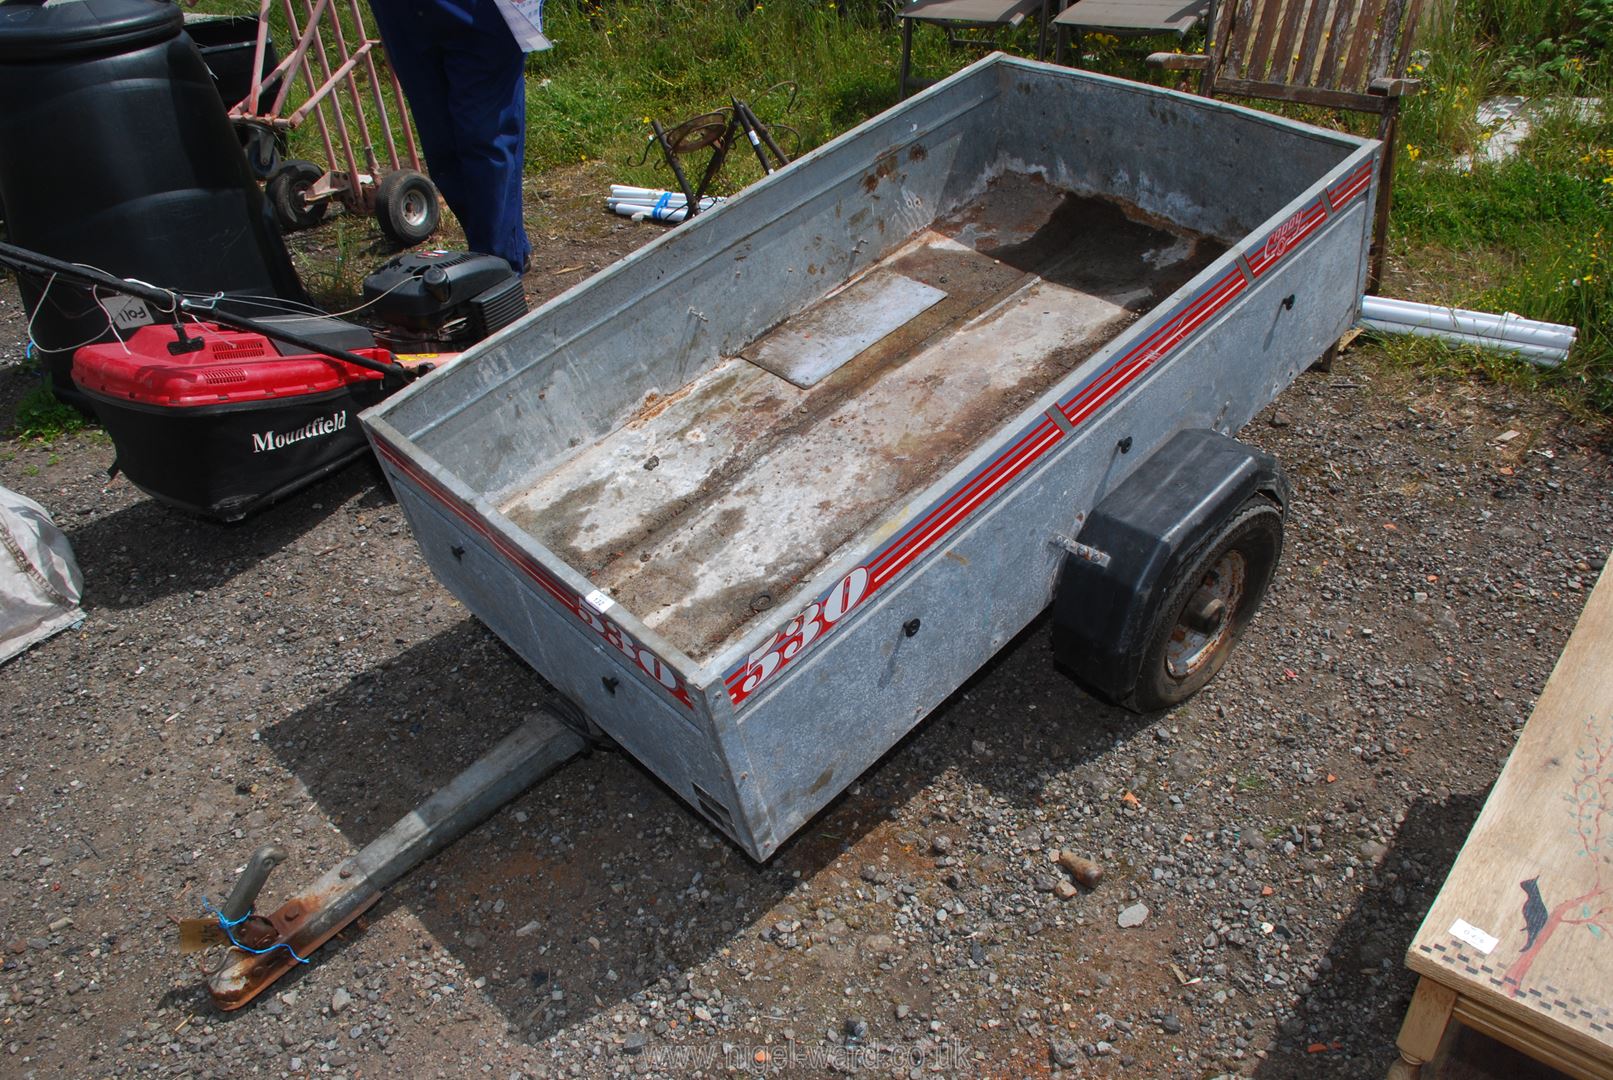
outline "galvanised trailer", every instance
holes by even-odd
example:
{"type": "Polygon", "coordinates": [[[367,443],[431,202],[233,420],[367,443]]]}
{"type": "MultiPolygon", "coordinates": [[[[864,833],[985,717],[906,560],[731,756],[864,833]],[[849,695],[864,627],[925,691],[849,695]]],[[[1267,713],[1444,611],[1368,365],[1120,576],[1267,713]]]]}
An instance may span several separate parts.
{"type": "Polygon", "coordinates": [[[994,55],[887,111],[624,259],[364,415],[364,423],[431,568],[450,590],[595,724],[757,860],[765,859],[1052,602],[1059,658],[1101,696],[1146,711],[1180,702],[1215,673],[1261,596],[1279,551],[1286,486],[1275,462],[1228,437],[1328,350],[1355,320],[1364,282],[1379,144],[1248,109],[1098,75],[994,55]]]}

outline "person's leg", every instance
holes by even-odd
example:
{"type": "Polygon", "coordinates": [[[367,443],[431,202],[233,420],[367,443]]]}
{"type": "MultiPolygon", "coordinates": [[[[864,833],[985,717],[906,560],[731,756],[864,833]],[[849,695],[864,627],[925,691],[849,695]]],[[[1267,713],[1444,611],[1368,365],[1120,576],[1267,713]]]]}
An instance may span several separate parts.
{"type": "Polygon", "coordinates": [[[443,37],[467,16],[450,0],[371,0],[371,8],[388,58],[402,86],[416,130],[427,171],[448,205],[456,210],[467,199],[467,191],[458,154],[451,90],[444,63],[443,37]]]}
{"type": "Polygon", "coordinates": [[[525,114],[525,58],[492,0],[461,0],[475,12],[470,22],[456,24],[454,33],[443,36],[443,66],[451,101],[455,153],[464,191],[462,198],[448,198],[465,231],[468,244],[473,250],[502,257],[519,271],[526,266],[530,249],[523,221],[522,183],[524,168],[525,114]]]}

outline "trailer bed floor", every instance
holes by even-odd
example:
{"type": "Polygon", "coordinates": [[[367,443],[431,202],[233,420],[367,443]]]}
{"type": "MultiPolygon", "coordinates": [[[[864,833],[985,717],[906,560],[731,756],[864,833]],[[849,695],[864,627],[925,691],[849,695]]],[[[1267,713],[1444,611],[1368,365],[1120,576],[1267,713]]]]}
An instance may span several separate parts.
{"type": "MultiPolygon", "coordinates": [[[[1226,249],[1219,241],[1163,226],[1108,200],[1068,194],[1030,176],[1011,174],[994,180],[982,197],[929,227],[863,275],[898,274],[946,295],[805,389],[736,355],[666,397],[653,397],[630,421],[504,501],[502,511],[691,658],[704,663],[747,625],[867,531],[893,528],[905,505],[1048,388],[1226,249]]],[[[805,339],[833,295],[740,351],[752,355],[784,333],[805,339]]]]}

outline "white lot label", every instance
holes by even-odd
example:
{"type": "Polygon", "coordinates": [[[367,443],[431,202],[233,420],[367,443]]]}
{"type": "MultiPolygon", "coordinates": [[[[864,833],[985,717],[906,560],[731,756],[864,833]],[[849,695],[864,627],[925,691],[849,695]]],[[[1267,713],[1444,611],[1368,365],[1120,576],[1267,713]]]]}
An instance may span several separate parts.
{"type": "Polygon", "coordinates": [[[1498,943],[1497,938],[1461,919],[1457,919],[1450,929],[1450,934],[1477,949],[1485,955],[1489,955],[1496,947],[1498,943]]]}
{"type": "Polygon", "coordinates": [[[614,602],[602,591],[594,590],[585,597],[585,601],[598,612],[606,613],[614,606],[614,602]]]}
{"type": "Polygon", "coordinates": [[[154,319],[147,305],[141,300],[131,297],[114,295],[101,298],[101,302],[106,309],[115,327],[121,330],[130,330],[153,323],[154,319]]]}

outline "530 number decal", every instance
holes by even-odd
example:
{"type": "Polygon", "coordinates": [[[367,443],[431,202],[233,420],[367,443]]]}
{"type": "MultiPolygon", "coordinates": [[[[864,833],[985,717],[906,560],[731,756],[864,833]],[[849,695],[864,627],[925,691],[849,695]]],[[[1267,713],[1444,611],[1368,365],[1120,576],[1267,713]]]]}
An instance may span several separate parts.
{"type": "Polygon", "coordinates": [[[575,597],[568,606],[579,619],[585,623],[609,645],[615,649],[684,704],[692,704],[689,695],[674,671],[649,649],[641,645],[612,621],[597,613],[584,597],[575,597]]]}
{"type": "Polygon", "coordinates": [[[816,602],[811,604],[769,640],[751,654],[745,666],[728,678],[728,689],[731,700],[736,705],[756,691],[758,687],[837,623],[868,595],[870,576],[866,567],[858,567],[816,602]]]}

